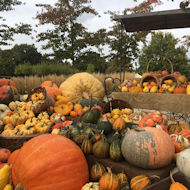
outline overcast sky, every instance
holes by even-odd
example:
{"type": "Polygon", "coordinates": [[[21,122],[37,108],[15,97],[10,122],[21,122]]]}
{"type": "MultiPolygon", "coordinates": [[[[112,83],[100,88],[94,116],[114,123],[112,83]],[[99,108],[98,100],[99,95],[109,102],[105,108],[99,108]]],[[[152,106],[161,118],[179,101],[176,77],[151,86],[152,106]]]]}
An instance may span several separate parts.
{"type": "MultiPolygon", "coordinates": [[[[131,8],[138,4],[133,1],[134,0],[92,0],[91,6],[101,15],[101,17],[85,15],[80,19],[81,21],[84,25],[86,27],[91,31],[95,31],[101,28],[105,28],[109,29],[109,28],[112,24],[110,20],[109,15],[106,15],[103,13],[109,10],[114,11],[118,11],[122,12],[125,8],[131,8]]],[[[50,27],[51,26],[44,26],[36,28],[35,26],[38,22],[38,20],[34,19],[35,16],[38,10],[41,10],[34,5],[37,3],[41,3],[52,4],[52,5],[58,1],[55,0],[21,0],[27,4],[20,6],[16,6],[14,11],[4,12],[0,12],[0,16],[2,16],[6,19],[6,23],[10,25],[14,25],[15,23],[19,23],[21,22],[33,25],[33,29],[37,30],[38,32],[43,31],[44,31],[50,27]]],[[[23,44],[21,43],[34,44],[36,48],[37,47],[39,51],[44,52],[42,51],[41,50],[41,44],[35,42],[36,38],[32,39],[31,38],[24,35],[16,35],[15,38],[15,42],[12,44],[23,44]]],[[[179,8],[179,4],[180,0],[176,0],[173,2],[170,0],[165,0],[165,2],[163,5],[155,7],[154,11],[170,10],[179,8]]],[[[175,37],[182,38],[182,36],[190,34],[190,28],[184,28],[186,29],[181,29],[161,30],[165,32],[169,32],[173,33],[175,37]]],[[[12,47],[13,46],[8,46],[10,47],[3,47],[7,49],[8,49],[12,47]]],[[[142,0],[137,1],[142,3],[142,0]]],[[[190,53],[189,52],[188,57],[190,57],[190,53]]]]}

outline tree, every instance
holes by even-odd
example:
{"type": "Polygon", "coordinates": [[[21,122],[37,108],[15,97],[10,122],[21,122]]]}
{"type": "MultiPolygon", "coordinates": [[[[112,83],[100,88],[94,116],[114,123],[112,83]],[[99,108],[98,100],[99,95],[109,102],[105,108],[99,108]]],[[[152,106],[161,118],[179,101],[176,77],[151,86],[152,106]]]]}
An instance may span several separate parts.
{"type": "Polygon", "coordinates": [[[86,71],[89,65],[93,65],[94,71],[94,72],[98,72],[103,73],[106,71],[107,65],[104,57],[102,56],[98,53],[91,51],[87,51],[89,52],[86,52],[79,57],[76,62],[76,68],[80,71],[86,71]]]}
{"type": "MultiPolygon", "coordinates": [[[[106,13],[110,14],[111,21],[114,22],[113,26],[112,26],[110,31],[108,33],[109,38],[108,43],[110,48],[110,52],[109,59],[110,57],[110,62],[108,70],[109,72],[114,71],[121,71],[125,70],[132,71],[133,67],[136,63],[135,62],[138,56],[139,50],[139,46],[140,42],[146,43],[146,37],[150,32],[150,31],[127,33],[122,30],[124,30],[120,22],[121,21],[115,20],[115,15],[119,13],[109,11],[106,13]]],[[[145,1],[139,4],[139,5],[132,8],[127,8],[121,13],[124,14],[129,14],[136,13],[149,12],[153,10],[153,6],[160,5],[160,1],[158,0],[154,0],[150,1],[145,1]]]]}
{"type": "MultiPolygon", "coordinates": [[[[170,59],[173,64],[174,70],[186,75],[187,77],[190,73],[188,63],[188,59],[185,52],[182,47],[180,47],[178,43],[179,41],[178,39],[174,37],[171,33],[166,33],[159,32],[152,34],[150,43],[148,45],[144,45],[140,56],[139,57],[139,65],[140,65],[139,69],[138,69],[140,73],[142,73],[146,71],[146,67],[151,58],[158,56],[163,56],[169,59],[170,59]]],[[[157,59],[152,61],[149,68],[149,71],[151,71],[166,70],[171,71],[171,69],[170,65],[167,60],[160,58],[162,59],[157,59]]]]}
{"type": "Polygon", "coordinates": [[[13,60],[14,60],[16,65],[27,63],[31,63],[29,64],[33,65],[37,64],[41,62],[42,57],[41,53],[38,52],[34,45],[22,44],[20,45],[16,45],[11,49],[12,53],[13,60]]]}
{"type": "Polygon", "coordinates": [[[12,54],[11,50],[0,50],[0,75],[3,76],[13,76],[14,74],[15,63],[13,59],[12,58],[12,54]]]}
{"type": "MultiPolygon", "coordinates": [[[[15,27],[11,27],[6,24],[6,20],[2,17],[0,17],[0,22],[1,20],[2,24],[0,24],[0,45],[9,45],[8,41],[14,41],[13,37],[15,33],[16,34],[24,34],[29,35],[31,31],[31,26],[27,24],[19,23],[21,24],[16,24],[15,27]]],[[[14,6],[22,4],[21,1],[17,0],[2,0],[0,6],[0,12],[6,11],[10,11],[14,9],[14,6]]]]}
{"type": "MultiPolygon", "coordinates": [[[[65,59],[71,60],[73,68],[73,72],[76,66],[77,60],[84,52],[88,51],[88,46],[93,45],[93,46],[102,41],[100,40],[95,41],[96,35],[88,32],[86,28],[79,22],[79,18],[84,14],[98,15],[96,11],[90,7],[89,3],[92,2],[89,0],[58,0],[58,2],[53,6],[46,4],[37,4],[37,6],[43,8],[40,14],[38,12],[36,18],[40,20],[40,24],[54,24],[54,29],[43,32],[38,35],[38,41],[48,41],[43,47],[43,49],[50,49],[54,52],[52,54],[56,60],[62,63],[65,59]]],[[[104,30],[99,31],[99,35],[104,34],[104,30]]]]}

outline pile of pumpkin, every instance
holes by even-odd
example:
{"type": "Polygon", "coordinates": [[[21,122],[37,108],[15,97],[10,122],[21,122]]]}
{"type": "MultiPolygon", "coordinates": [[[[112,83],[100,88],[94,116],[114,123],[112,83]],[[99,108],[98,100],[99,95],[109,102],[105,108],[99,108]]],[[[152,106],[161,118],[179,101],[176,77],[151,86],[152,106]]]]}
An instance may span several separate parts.
{"type": "Polygon", "coordinates": [[[139,80],[126,80],[118,87],[120,88],[122,92],[129,92],[136,93],[140,92],[149,93],[163,93],[186,94],[190,94],[190,82],[188,82],[185,76],[180,74],[179,72],[175,72],[171,74],[168,73],[168,71],[159,71],[155,73],[151,72],[152,73],[145,73],[143,74],[140,82],[137,81],[139,80]]]}

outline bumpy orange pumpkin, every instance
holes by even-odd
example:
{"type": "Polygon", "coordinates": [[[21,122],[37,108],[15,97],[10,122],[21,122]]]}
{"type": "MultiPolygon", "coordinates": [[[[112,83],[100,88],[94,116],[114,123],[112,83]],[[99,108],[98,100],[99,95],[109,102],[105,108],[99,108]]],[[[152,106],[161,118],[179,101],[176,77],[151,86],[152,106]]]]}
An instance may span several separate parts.
{"type": "Polygon", "coordinates": [[[45,81],[39,86],[45,87],[46,90],[49,95],[55,100],[56,100],[56,97],[61,94],[59,89],[57,85],[55,85],[57,84],[51,81],[45,81]]]}
{"type": "Polygon", "coordinates": [[[84,156],[81,150],[74,142],[69,139],[59,135],[44,134],[33,138],[23,145],[16,157],[16,159],[12,165],[12,178],[14,186],[21,183],[24,188],[28,190],[53,190],[51,189],[77,190],[81,189],[89,180],[89,176],[88,165],[84,156]]]}

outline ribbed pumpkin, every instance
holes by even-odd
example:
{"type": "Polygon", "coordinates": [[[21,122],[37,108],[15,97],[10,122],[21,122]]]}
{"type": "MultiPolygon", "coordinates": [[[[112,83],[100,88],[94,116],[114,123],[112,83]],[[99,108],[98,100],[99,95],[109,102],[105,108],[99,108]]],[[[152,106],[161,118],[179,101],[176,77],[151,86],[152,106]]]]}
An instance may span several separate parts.
{"type": "Polygon", "coordinates": [[[113,140],[115,141],[111,142],[109,152],[110,158],[115,161],[121,161],[122,157],[121,148],[121,144],[120,140],[113,140]]]}
{"type": "Polygon", "coordinates": [[[98,141],[93,144],[93,154],[98,158],[107,158],[109,154],[109,142],[108,144],[107,139],[103,138],[102,139],[98,141]]]}
{"type": "Polygon", "coordinates": [[[84,184],[88,182],[89,178],[88,165],[84,156],[80,148],[73,142],[69,139],[58,135],[45,134],[33,138],[23,145],[15,161],[12,165],[12,174],[14,187],[15,186],[20,183],[28,190],[50,190],[54,189],[75,190],[80,190],[84,184]]]}
{"type": "Polygon", "coordinates": [[[102,177],[105,172],[106,174],[106,170],[104,166],[100,163],[96,162],[96,163],[92,165],[90,172],[90,175],[93,180],[98,181],[101,177],[101,175],[102,177]]]}
{"type": "Polygon", "coordinates": [[[119,190],[119,181],[117,175],[112,173],[112,172],[110,168],[106,168],[108,169],[108,172],[107,172],[101,177],[99,181],[100,189],[101,190],[119,190]]]}
{"type": "Polygon", "coordinates": [[[12,86],[16,88],[16,84],[13,80],[4,78],[2,79],[0,79],[0,87],[3,87],[1,86],[7,85],[12,86]]]}
{"type": "Polygon", "coordinates": [[[179,121],[175,121],[171,123],[168,125],[168,133],[171,134],[176,134],[183,130],[190,130],[190,126],[185,123],[186,122],[179,121]]]}
{"type": "Polygon", "coordinates": [[[19,153],[20,149],[16,149],[18,150],[13,151],[8,159],[8,163],[13,164],[14,163],[18,153],[19,153]]]}
{"type": "Polygon", "coordinates": [[[45,87],[46,90],[49,95],[55,100],[56,100],[56,97],[61,94],[61,93],[57,85],[55,85],[57,84],[51,81],[45,81],[39,86],[45,87]]]}
{"type": "Polygon", "coordinates": [[[124,129],[125,127],[125,120],[123,118],[119,117],[120,118],[117,118],[113,124],[113,129],[116,131],[120,131],[124,129]]]}
{"type": "Polygon", "coordinates": [[[150,185],[151,184],[151,180],[149,179],[154,178],[159,178],[158,176],[154,176],[154,175],[150,177],[149,177],[146,175],[139,175],[137,176],[132,178],[130,182],[131,189],[134,190],[141,190],[150,185]]]}
{"type": "Polygon", "coordinates": [[[125,135],[123,139],[121,147],[122,153],[125,159],[130,163],[136,166],[141,167],[147,169],[152,169],[159,168],[163,167],[167,165],[172,161],[175,151],[174,145],[169,135],[165,132],[159,129],[150,127],[147,127],[142,129],[140,128],[135,130],[131,130],[127,133],[125,135]]]}
{"type": "Polygon", "coordinates": [[[63,96],[71,98],[71,101],[76,102],[80,101],[83,98],[90,99],[91,96],[91,99],[95,99],[102,100],[105,94],[104,87],[102,83],[96,78],[92,75],[88,73],[84,72],[83,73],[79,73],[75,74],[68,78],[61,84],[59,88],[63,96]]]}
{"type": "Polygon", "coordinates": [[[92,144],[89,139],[84,139],[82,143],[81,148],[83,152],[83,153],[87,154],[91,154],[92,152],[92,146],[93,148],[92,144]]]}
{"type": "Polygon", "coordinates": [[[126,174],[122,172],[123,173],[118,173],[117,175],[119,182],[119,188],[121,189],[125,187],[126,185],[127,187],[129,183],[128,178],[126,174]]]}
{"type": "Polygon", "coordinates": [[[175,88],[173,93],[176,94],[186,94],[186,88],[182,87],[177,87],[175,88]]]}
{"type": "Polygon", "coordinates": [[[97,128],[99,128],[97,129],[104,130],[104,133],[107,134],[111,133],[113,131],[112,126],[112,124],[108,121],[100,121],[99,123],[98,121],[97,128]]]}

